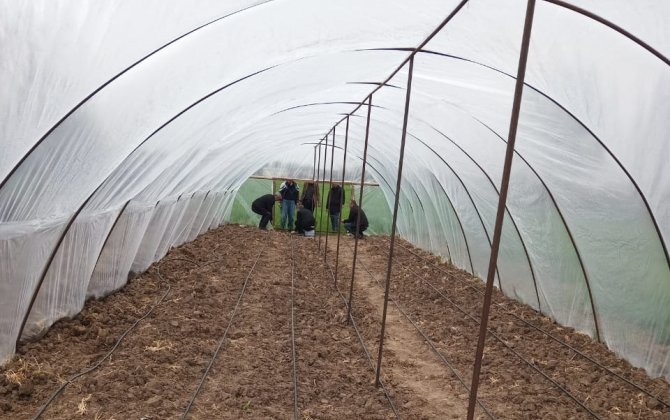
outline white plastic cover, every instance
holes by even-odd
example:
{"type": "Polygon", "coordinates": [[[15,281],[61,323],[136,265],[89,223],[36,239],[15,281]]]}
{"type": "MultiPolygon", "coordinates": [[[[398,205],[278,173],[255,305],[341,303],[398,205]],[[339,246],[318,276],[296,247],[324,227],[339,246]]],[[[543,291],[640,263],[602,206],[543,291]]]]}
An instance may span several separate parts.
{"type": "MultiPolygon", "coordinates": [[[[19,2],[0,0],[0,142],[0,359],[11,355],[24,319],[28,320],[24,335],[37,333],[60,317],[76,314],[87,296],[102,296],[124,285],[129,271],[140,272],[174,247],[226,221],[238,188],[253,173],[312,178],[315,142],[392,72],[460,2],[455,0],[337,2],[306,0],[201,2],[117,0],[94,6],[77,0],[19,2]]],[[[590,335],[654,375],[670,376],[670,207],[670,176],[666,161],[670,153],[670,30],[663,20],[670,16],[669,1],[571,0],[573,4],[611,21],[657,51],[657,56],[629,37],[588,17],[543,0],[537,2],[496,282],[504,293],[590,335]]],[[[522,0],[472,0],[416,55],[398,222],[399,234],[482,278],[486,274],[502,171],[526,2],[522,0]]],[[[406,67],[374,95],[366,175],[378,183],[389,204],[394,199],[407,75],[406,67]]],[[[367,107],[351,115],[346,178],[360,178],[367,107]]],[[[334,179],[341,179],[342,149],[335,150],[334,179]]],[[[336,127],[336,146],[344,146],[344,123],[336,127]]]]}

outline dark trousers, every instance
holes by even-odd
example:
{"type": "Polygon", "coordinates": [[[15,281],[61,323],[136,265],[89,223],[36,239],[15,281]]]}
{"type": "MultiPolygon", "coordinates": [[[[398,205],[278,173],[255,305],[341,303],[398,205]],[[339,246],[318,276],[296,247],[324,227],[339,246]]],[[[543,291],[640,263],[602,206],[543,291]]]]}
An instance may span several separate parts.
{"type": "Polygon", "coordinates": [[[361,237],[363,233],[367,228],[367,226],[361,226],[358,230],[356,227],[355,223],[351,223],[347,222],[342,224],[343,225],[349,234],[350,233],[354,234],[358,233],[361,237]]]}
{"type": "Polygon", "coordinates": [[[261,219],[259,224],[259,228],[264,230],[268,228],[267,227],[268,222],[272,220],[272,213],[266,209],[261,207],[253,206],[252,207],[252,211],[257,214],[261,216],[261,219]]]}

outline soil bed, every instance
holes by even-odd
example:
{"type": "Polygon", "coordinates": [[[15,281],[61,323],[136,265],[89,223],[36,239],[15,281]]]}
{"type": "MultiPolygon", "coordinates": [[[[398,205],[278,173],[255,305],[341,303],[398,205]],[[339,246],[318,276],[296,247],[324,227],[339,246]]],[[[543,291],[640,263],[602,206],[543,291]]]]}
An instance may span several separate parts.
{"type": "MultiPolygon", "coordinates": [[[[292,418],[296,399],[301,418],[396,418],[383,389],[374,386],[375,373],[354,328],[347,322],[347,311],[339,292],[348,300],[354,239],[342,236],[336,282],[334,282],[336,236],[329,237],[327,267],[323,264],[324,239],[309,239],[282,232],[263,232],[250,227],[224,226],[170,252],[166,258],[108,298],[88,302],[78,317],[56,323],[42,340],[20,346],[18,356],[0,370],[0,418],[31,419],[63,381],[99,361],[123,333],[169,290],[164,300],[126,336],[112,356],[93,371],[72,382],[50,405],[42,418],[57,419],[84,418],[178,418],[184,413],[219,343],[223,344],[190,410],[189,418],[292,418]],[[294,387],[294,363],[298,393],[294,387]]],[[[488,336],[479,394],[482,405],[497,418],[590,418],[589,413],[515,354],[546,374],[601,418],[670,418],[670,409],[507,313],[512,313],[541,328],[666,401],[670,400],[670,386],[664,379],[651,379],[584,335],[559,326],[525,306],[496,293],[492,310],[490,328],[501,340],[488,336]]],[[[387,318],[381,376],[387,392],[401,418],[465,418],[472,370],[484,283],[413,248],[427,260],[411,254],[407,242],[396,248],[387,318]]],[[[352,312],[371,361],[376,368],[389,238],[367,238],[359,243],[352,312]]],[[[476,418],[489,417],[480,405],[476,418]]]]}

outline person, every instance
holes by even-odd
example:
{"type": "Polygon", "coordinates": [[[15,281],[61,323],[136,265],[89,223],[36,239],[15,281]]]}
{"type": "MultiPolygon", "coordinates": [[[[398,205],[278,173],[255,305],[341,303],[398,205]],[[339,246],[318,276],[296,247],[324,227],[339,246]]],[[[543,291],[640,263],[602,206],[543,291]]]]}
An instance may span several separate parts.
{"type": "Polygon", "coordinates": [[[301,201],[304,207],[313,213],[316,206],[318,206],[318,184],[313,182],[308,182],[304,184],[304,188],[302,196],[301,201]]]}
{"type": "Polygon", "coordinates": [[[333,230],[336,231],[339,229],[339,221],[343,204],[344,204],[344,192],[341,186],[337,184],[332,185],[328,194],[327,200],[327,204],[330,218],[330,222],[333,230]]]}
{"type": "Polygon", "coordinates": [[[350,209],[349,216],[346,220],[342,220],[343,225],[349,234],[358,235],[359,238],[363,238],[363,233],[368,227],[368,220],[364,211],[356,205],[356,203],[353,199],[350,204],[350,209]],[[360,213],[360,224],[357,229],[357,218],[360,213]]]}
{"type": "Polygon", "coordinates": [[[275,194],[267,194],[257,198],[257,199],[252,202],[252,206],[251,208],[253,212],[260,215],[261,219],[259,224],[259,228],[263,230],[267,230],[267,226],[268,222],[272,221],[272,209],[274,205],[275,201],[279,201],[282,199],[281,194],[277,193],[275,194]]]}
{"type": "Polygon", "coordinates": [[[287,228],[290,230],[294,223],[294,215],[299,195],[299,187],[292,179],[288,179],[282,183],[279,189],[282,199],[280,224],[282,230],[287,228]]]}
{"type": "Polygon", "coordinates": [[[308,237],[315,237],[315,219],[312,212],[308,209],[301,203],[299,203],[297,213],[296,215],[295,230],[298,233],[308,237]]]}

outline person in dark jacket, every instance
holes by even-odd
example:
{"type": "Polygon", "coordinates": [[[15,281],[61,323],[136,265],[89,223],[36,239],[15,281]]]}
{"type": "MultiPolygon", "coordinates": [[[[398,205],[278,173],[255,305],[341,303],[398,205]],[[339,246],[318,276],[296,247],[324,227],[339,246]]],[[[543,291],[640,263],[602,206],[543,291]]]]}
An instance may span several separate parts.
{"type": "Polygon", "coordinates": [[[337,184],[332,185],[328,194],[327,200],[327,204],[330,217],[330,222],[333,230],[336,231],[339,229],[339,223],[342,207],[344,203],[344,192],[341,186],[337,184]]]}
{"type": "Polygon", "coordinates": [[[281,229],[291,229],[294,223],[294,216],[296,208],[296,205],[299,199],[299,187],[292,179],[288,179],[278,188],[282,198],[280,223],[281,229]]]}
{"type": "Polygon", "coordinates": [[[269,221],[272,221],[272,209],[274,205],[275,201],[279,201],[282,199],[281,195],[277,193],[278,194],[267,194],[260,197],[253,201],[251,209],[255,213],[260,215],[261,219],[259,225],[259,229],[267,230],[267,225],[269,221]]]}
{"type": "Polygon", "coordinates": [[[368,220],[364,211],[356,205],[356,201],[352,200],[350,206],[350,210],[349,217],[342,221],[343,224],[348,233],[356,235],[360,238],[364,237],[363,236],[363,232],[368,228],[368,220]],[[360,223],[357,229],[357,220],[360,214],[360,223]]]}
{"type": "Polygon", "coordinates": [[[313,213],[316,206],[318,206],[319,201],[318,198],[318,183],[310,182],[305,183],[302,196],[301,201],[305,209],[307,209],[313,213]]]}
{"type": "Polygon", "coordinates": [[[315,219],[312,213],[309,209],[305,208],[302,203],[299,203],[297,213],[296,215],[295,230],[297,233],[305,235],[305,236],[314,237],[315,223],[315,219]]]}

